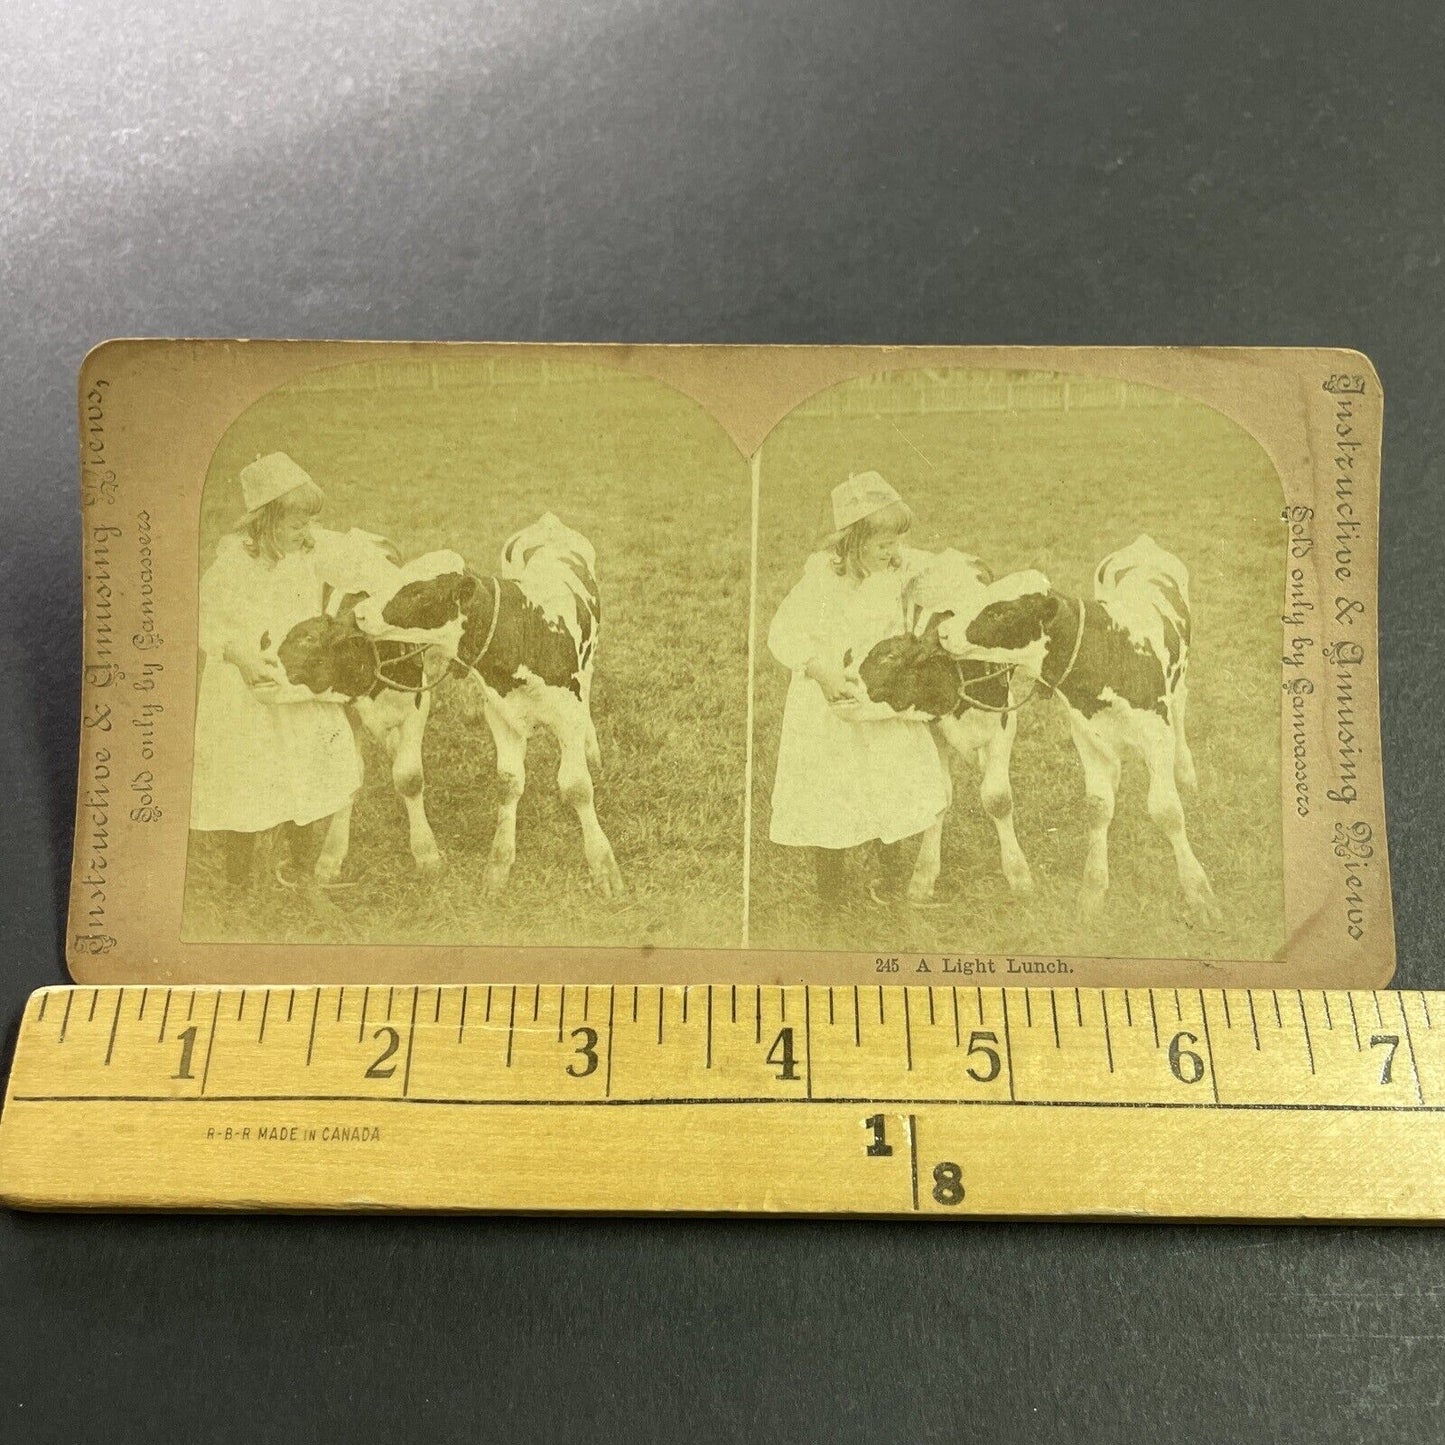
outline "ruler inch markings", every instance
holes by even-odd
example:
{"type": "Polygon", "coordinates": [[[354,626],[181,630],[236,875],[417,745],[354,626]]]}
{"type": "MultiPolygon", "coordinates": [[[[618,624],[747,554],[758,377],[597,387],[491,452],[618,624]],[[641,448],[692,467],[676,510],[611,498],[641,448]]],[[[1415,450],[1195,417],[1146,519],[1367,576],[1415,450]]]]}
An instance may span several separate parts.
{"type": "MultiPolygon", "coordinates": [[[[1009,1094],[1010,1102],[1016,1099],[1014,1067],[1011,1044],[1011,1037],[1008,1008],[1007,989],[1001,989],[1000,994],[1002,1006],[1003,1028],[1008,1071],[1009,1094]]],[[[980,1012],[981,1010],[981,994],[980,996],[980,1012]]]]}
{"type": "Polygon", "coordinates": [[[1209,1060],[1210,1077],[1214,1102],[1217,1106],[1220,1102],[1219,1081],[1213,1051],[1204,990],[1200,988],[1198,992],[1201,1015],[1201,1022],[1209,1060]]]}
{"type": "MultiPolygon", "coordinates": [[[[1423,1106],[1425,1102],[1417,1055],[1415,1049],[1403,993],[1397,993],[1396,998],[1400,1013],[1407,1047],[1409,1052],[1413,1079],[1418,1103],[1423,1106]]],[[[1378,1008],[1378,994],[1376,1000],[1378,1008]]]]}
{"type": "Polygon", "coordinates": [[[615,1045],[614,1015],[616,986],[609,986],[609,998],[607,1032],[607,1054],[604,1081],[604,1097],[611,1099],[613,1064],[613,1056],[615,1045]]]}
{"type": "Polygon", "coordinates": [[[811,1033],[811,1019],[810,986],[803,984],[805,1044],[805,1094],[808,1099],[813,1098],[813,1053],[811,1033]]]}
{"type": "Polygon", "coordinates": [[[221,997],[221,990],[217,989],[215,996],[215,1001],[203,1072],[200,1084],[200,1094],[204,1095],[207,1087],[209,1072],[216,1035],[218,1031],[221,997]]]}
{"type": "Polygon", "coordinates": [[[317,1020],[322,990],[320,986],[316,986],[305,1063],[308,1068],[312,1062],[315,1040],[317,1020]]]}
{"type": "Polygon", "coordinates": [[[915,1212],[920,1209],[918,1171],[917,1122],[915,1114],[909,1113],[908,1118],[908,1127],[910,1147],[910,1158],[912,1201],[912,1207],[915,1212]]]}
{"type": "Polygon", "coordinates": [[[1106,991],[1102,987],[1099,991],[1103,1021],[1104,1037],[1108,1070],[1111,1075],[1115,1072],[1115,1064],[1112,1043],[1106,991]]]}
{"type": "Polygon", "coordinates": [[[417,1015],[420,991],[419,985],[412,988],[412,1004],[402,1084],[402,1094],[404,1098],[409,1092],[413,1055],[417,1029],[417,1015]]]}
{"type": "Polygon", "coordinates": [[[1303,991],[1296,989],[1302,1027],[1311,1076],[1316,1073],[1316,1063],[1306,1010],[1303,991]]]}
{"type": "Polygon", "coordinates": [[[109,1034],[108,1043],[104,1059],[104,1065],[109,1066],[112,1060],[124,993],[123,987],[117,991],[116,1005],[109,1034]]]}

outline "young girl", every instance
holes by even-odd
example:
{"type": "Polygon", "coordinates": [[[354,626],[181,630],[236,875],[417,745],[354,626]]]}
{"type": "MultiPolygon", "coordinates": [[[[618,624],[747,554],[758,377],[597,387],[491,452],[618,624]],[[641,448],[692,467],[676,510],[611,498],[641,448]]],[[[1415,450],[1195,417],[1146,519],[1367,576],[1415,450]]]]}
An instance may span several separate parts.
{"type": "Polygon", "coordinates": [[[317,565],[318,535],[312,523],[324,503],[321,490],[293,459],[278,451],[243,467],[240,480],[246,511],[232,532],[222,538],[200,585],[200,644],[205,661],[197,701],[191,828],[227,834],[226,872],[233,886],[248,878],[257,835],[285,823],[304,827],[349,806],[362,781],[362,762],[344,706],[310,697],[290,687],[273,653],[293,625],[322,611],[323,580],[317,565]]]}
{"type": "MultiPolygon", "coordinates": [[[[896,491],[875,471],[839,483],[832,491],[832,531],[821,550],[808,557],[802,577],[778,609],[767,636],[770,652],[793,673],[784,711],[771,813],[770,838],[778,844],[814,849],[820,905],[826,908],[840,900],[845,851],[876,840],[887,847],[925,831],[946,810],[951,792],[948,777],[927,723],[896,717],[854,722],[833,704],[858,699],[862,690],[848,676],[846,658],[857,664],[876,642],[905,630],[901,588],[926,557],[902,545],[913,516],[896,491]]],[[[899,872],[898,854],[890,849],[890,874],[899,872]]]]}

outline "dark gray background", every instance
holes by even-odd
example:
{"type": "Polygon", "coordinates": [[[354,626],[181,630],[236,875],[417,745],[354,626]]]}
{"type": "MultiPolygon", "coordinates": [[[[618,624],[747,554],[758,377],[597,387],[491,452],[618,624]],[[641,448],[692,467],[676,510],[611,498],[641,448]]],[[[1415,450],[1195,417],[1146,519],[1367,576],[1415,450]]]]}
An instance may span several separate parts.
{"type": "MultiPolygon", "coordinates": [[[[1321,0],[917,4],[548,0],[506,4],[144,0],[102,7],[9,0],[0,19],[3,547],[3,1026],[12,1031],[28,989],[62,980],[61,925],[73,794],[80,602],[74,373],[89,345],[114,334],[739,341],[1347,344],[1371,354],[1387,386],[1382,604],[1387,781],[1402,985],[1445,987],[1439,956],[1442,785],[1441,640],[1442,19],[1438,0],[1370,6],[1321,0]]],[[[488,1220],[85,1219],[0,1217],[0,1435],[8,1440],[713,1439],[1439,1440],[1444,1432],[1445,1259],[1437,1232],[488,1220]]]]}

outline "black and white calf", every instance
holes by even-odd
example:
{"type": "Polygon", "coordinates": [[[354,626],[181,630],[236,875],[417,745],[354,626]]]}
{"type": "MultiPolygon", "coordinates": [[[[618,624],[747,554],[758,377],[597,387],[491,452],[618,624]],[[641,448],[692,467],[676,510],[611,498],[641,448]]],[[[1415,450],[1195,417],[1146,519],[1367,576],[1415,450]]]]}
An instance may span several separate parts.
{"type": "MultiPolygon", "coordinates": [[[[858,667],[858,674],[871,702],[885,704],[897,715],[927,719],[953,750],[978,765],[981,772],[980,799],[997,832],[1004,875],[1013,893],[1031,892],[1034,880],[1015,833],[1010,768],[1017,727],[1008,669],[990,663],[961,660],[949,655],[939,640],[940,628],[960,610],[968,611],[983,595],[991,576],[978,559],[950,550],[941,553],[910,583],[904,598],[911,626],[910,632],[877,643],[858,667]]],[[[931,898],[940,869],[942,819],[925,832],[907,892],[915,902],[931,898]]]]}
{"type": "Polygon", "coordinates": [[[1191,629],[1188,574],[1182,562],[1143,534],[1130,545],[1107,556],[1095,571],[1093,600],[1070,597],[1052,588],[1042,572],[1023,572],[1000,579],[938,628],[941,647],[958,659],[1007,665],[1032,676],[1061,699],[1083,769],[1091,833],[1084,870],[1083,899],[1086,910],[1099,907],[1108,888],[1108,832],[1115,810],[1122,756],[1127,749],[1141,754],[1149,773],[1148,812],[1171,843],[1183,892],[1195,916],[1206,922],[1219,917],[1209,880],[1189,844],[1178,786],[1195,787],[1195,767],[1185,733],[1191,629]]]}
{"type": "MultiPolygon", "coordinates": [[[[402,695],[425,721],[427,690],[446,670],[480,692],[484,714],[495,743],[500,790],[498,819],[487,866],[487,888],[498,891],[506,884],[515,859],[517,806],[525,787],[527,742],[539,726],[554,734],[560,750],[558,787],[579,818],[587,863],[596,885],[608,897],[620,895],[623,885],[613,852],[596,814],[591,770],[601,762],[589,702],[601,620],[594,551],[588,540],[549,513],[508,539],[496,575],[472,574],[456,552],[431,553],[404,566],[390,589],[362,598],[300,656],[295,628],[280,654],[289,677],[318,691],[350,692],[364,681],[359,664],[340,687],[336,668],[341,658],[360,658],[374,649],[396,649],[410,667],[427,671],[429,681],[419,684],[400,676],[396,664],[371,665],[371,677],[402,695]]],[[[418,741],[415,796],[419,811],[422,791],[418,741]]],[[[319,631],[320,618],[300,625],[319,631]]]]}

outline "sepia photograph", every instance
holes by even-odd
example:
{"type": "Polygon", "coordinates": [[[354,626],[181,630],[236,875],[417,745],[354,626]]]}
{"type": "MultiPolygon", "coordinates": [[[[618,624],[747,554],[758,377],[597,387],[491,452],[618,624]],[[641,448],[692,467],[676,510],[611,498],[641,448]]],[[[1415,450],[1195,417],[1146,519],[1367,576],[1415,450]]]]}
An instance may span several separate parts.
{"type": "Polygon", "coordinates": [[[1376,981],[1393,967],[1372,614],[1376,559],[1379,381],[1356,353],[1177,349],[736,347],[141,341],[98,348],[81,374],[87,649],[68,956],[79,977],[108,978],[138,959],[169,977],[404,977],[490,983],[525,967],[577,981],[853,982],[902,971],[1110,984],[1133,978],[1376,981]]]}
{"type": "Polygon", "coordinates": [[[213,455],[201,502],[197,691],[183,938],[208,941],[736,946],[741,915],[750,501],[746,468],[713,418],[678,391],[624,372],[539,357],[500,357],[324,368],[267,395],[236,418],[213,455]]]}
{"type": "Polygon", "coordinates": [[[1156,386],[1048,372],[935,369],[865,376],[824,391],[793,411],[767,439],[761,454],[749,938],[759,948],[866,949],[880,954],[1242,958],[1275,955],[1285,944],[1283,834],[1280,799],[1280,612],[1286,584],[1282,481],[1260,443],[1218,411],[1156,386]]]}

